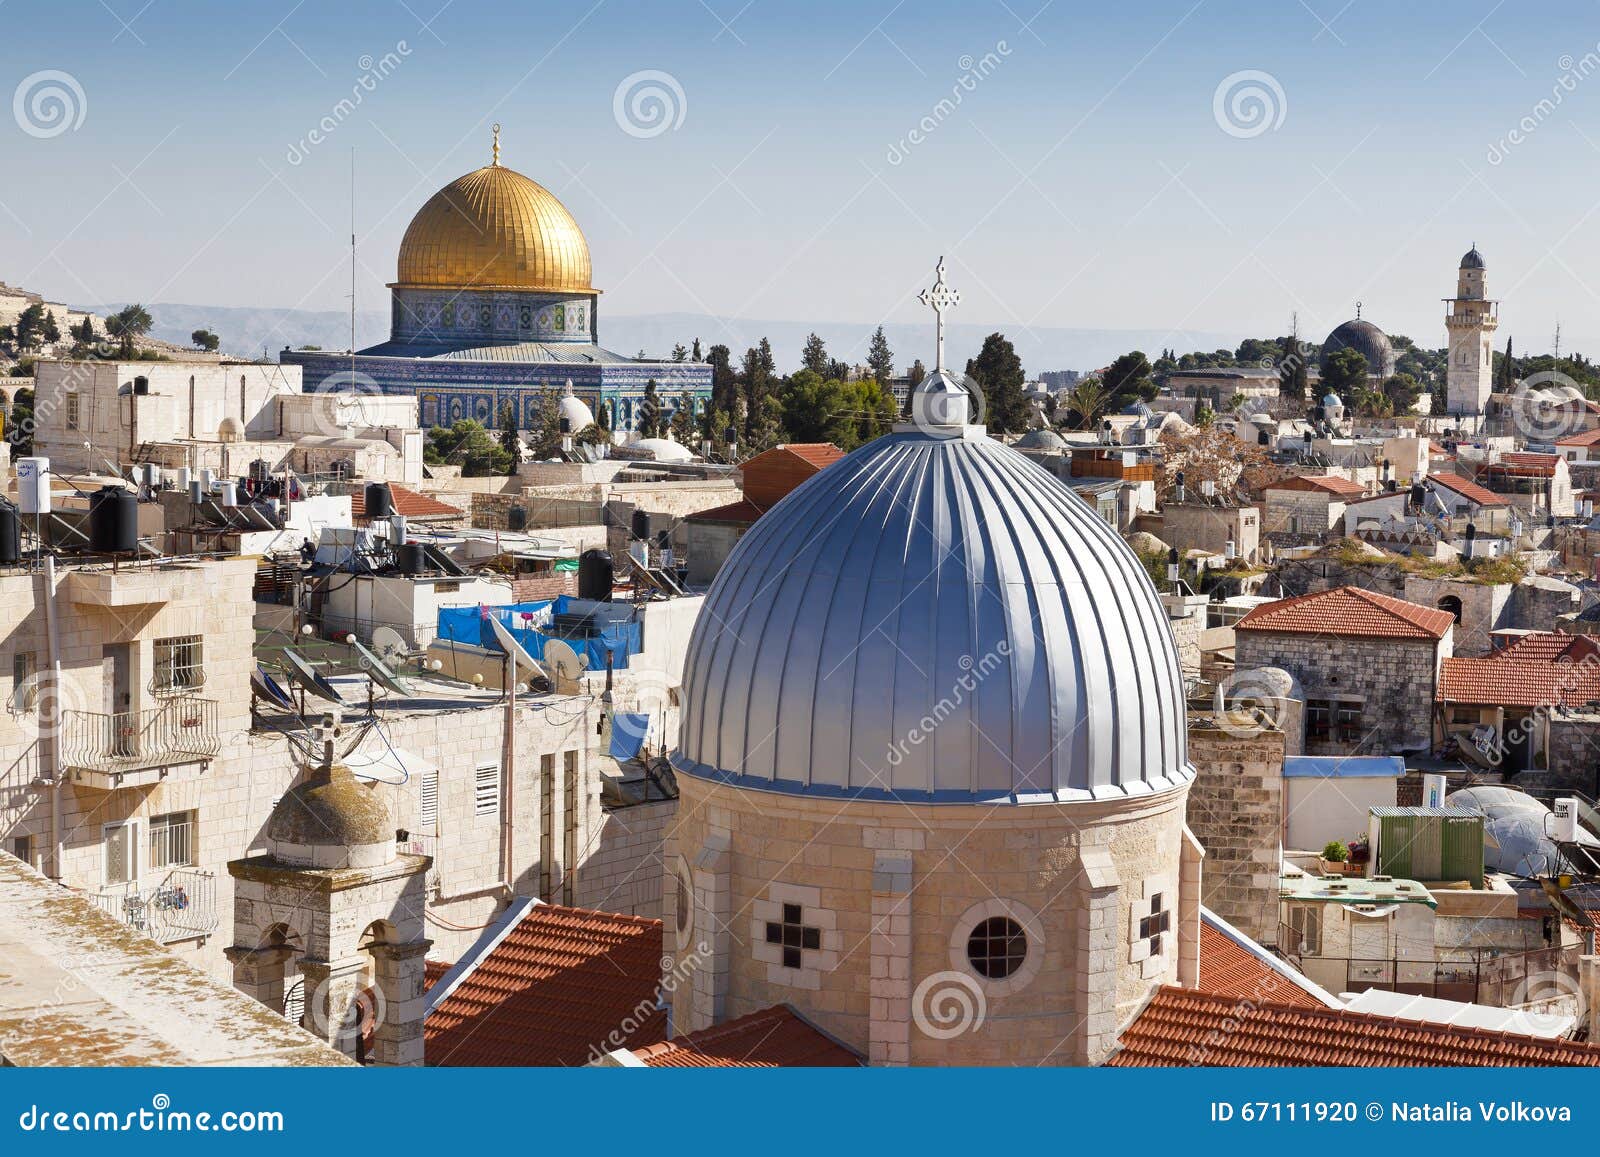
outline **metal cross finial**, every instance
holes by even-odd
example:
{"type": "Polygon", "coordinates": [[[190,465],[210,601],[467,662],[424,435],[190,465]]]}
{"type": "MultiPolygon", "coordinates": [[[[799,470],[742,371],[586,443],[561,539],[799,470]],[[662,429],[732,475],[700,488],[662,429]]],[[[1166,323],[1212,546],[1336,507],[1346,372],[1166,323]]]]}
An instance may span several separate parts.
{"type": "Polygon", "coordinates": [[[493,138],[492,153],[492,163],[495,167],[499,165],[500,148],[500,143],[499,139],[501,130],[501,126],[498,122],[492,125],[493,138]]]}
{"type": "Polygon", "coordinates": [[[1359,320],[1361,315],[1362,302],[1358,301],[1355,303],[1356,307],[1356,319],[1359,320]]]}
{"type": "Polygon", "coordinates": [[[936,267],[936,279],[933,287],[919,292],[918,301],[932,309],[936,316],[936,371],[942,371],[944,367],[944,312],[960,303],[960,293],[946,285],[944,259],[942,255],[936,267]]]}

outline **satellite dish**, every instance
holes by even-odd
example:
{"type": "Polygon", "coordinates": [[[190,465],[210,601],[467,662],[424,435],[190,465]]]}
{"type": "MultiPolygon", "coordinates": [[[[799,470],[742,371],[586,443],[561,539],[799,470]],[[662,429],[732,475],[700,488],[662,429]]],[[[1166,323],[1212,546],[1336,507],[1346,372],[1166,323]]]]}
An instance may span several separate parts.
{"type": "Polygon", "coordinates": [[[372,633],[372,649],[387,664],[397,664],[407,657],[410,650],[403,636],[394,628],[387,626],[376,626],[372,633]]]}
{"type": "Polygon", "coordinates": [[[257,697],[286,710],[294,710],[294,702],[275,679],[258,663],[250,678],[252,690],[257,697]]]}
{"type": "Polygon", "coordinates": [[[410,687],[402,680],[375,654],[353,637],[348,640],[349,644],[355,652],[362,667],[374,683],[395,695],[408,696],[412,693],[410,687]]]}
{"type": "Polygon", "coordinates": [[[570,645],[559,639],[549,639],[544,646],[544,661],[559,679],[576,681],[587,667],[587,658],[579,656],[570,645]]]}
{"type": "Polygon", "coordinates": [[[488,618],[492,632],[501,648],[510,656],[515,663],[524,667],[530,672],[540,670],[539,663],[521,646],[511,631],[492,614],[488,618]]]}
{"type": "Polygon", "coordinates": [[[290,679],[312,694],[329,702],[342,705],[344,700],[330,682],[293,651],[286,648],[281,652],[290,679]]]}

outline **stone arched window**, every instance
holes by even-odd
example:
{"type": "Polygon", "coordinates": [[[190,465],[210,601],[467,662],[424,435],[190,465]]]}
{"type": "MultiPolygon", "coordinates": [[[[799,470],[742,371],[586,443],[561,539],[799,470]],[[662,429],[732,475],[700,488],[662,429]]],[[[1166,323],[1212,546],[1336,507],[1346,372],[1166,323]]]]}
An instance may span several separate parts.
{"type": "Polygon", "coordinates": [[[1436,605],[1437,609],[1447,611],[1451,613],[1456,624],[1460,624],[1463,617],[1463,605],[1461,599],[1455,595],[1445,595],[1439,599],[1436,605]]]}

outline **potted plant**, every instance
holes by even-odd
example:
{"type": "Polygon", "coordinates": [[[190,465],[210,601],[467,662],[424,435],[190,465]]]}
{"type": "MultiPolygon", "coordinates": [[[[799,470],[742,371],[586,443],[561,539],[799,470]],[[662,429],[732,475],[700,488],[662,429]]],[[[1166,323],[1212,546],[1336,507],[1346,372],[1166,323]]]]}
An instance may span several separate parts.
{"type": "Polygon", "coordinates": [[[1331,840],[1325,846],[1319,859],[1319,865],[1324,875],[1343,875],[1349,871],[1350,849],[1343,843],[1337,840],[1331,840]]]}

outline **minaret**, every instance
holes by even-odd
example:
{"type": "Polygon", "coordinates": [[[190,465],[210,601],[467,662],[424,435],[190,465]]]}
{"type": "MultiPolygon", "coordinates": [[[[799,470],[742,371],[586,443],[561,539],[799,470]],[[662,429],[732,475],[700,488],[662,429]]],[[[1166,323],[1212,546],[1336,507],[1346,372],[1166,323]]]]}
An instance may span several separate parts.
{"type": "Polygon", "coordinates": [[[1486,298],[1484,259],[1474,246],[1463,257],[1459,267],[1457,296],[1445,300],[1449,308],[1446,318],[1448,340],[1447,405],[1450,415],[1482,415],[1486,410],[1492,386],[1492,335],[1498,324],[1497,302],[1486,298]]]}

